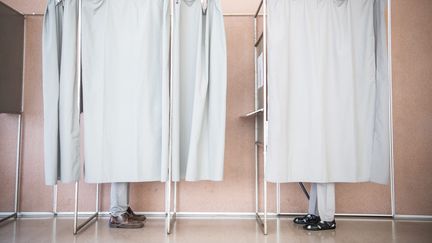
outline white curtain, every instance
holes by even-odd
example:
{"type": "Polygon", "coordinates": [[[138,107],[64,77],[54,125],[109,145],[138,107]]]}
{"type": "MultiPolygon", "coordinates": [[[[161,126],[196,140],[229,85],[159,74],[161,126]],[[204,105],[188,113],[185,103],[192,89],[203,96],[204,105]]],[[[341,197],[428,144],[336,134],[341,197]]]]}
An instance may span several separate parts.
{"type": "Polygon", "coordinates": [[[183,179],[190,181],[203,180],[219,181],[223,179],[223,174],[225,131],[226,89],[227,76],[226,65],[226,45],[223,16],[219,0],[208,0],[207,12],[203,11],[200,0],[180,0],[175,2],[174,39],[173,106],[172,116],[173,126],[172,134],[173,148],[173,180],[177,181],[183,179]]]}
{"type": "Polygon", "coordinates": [[[388,179],[390,154],[389,143],[389,83],[387,72],[386,31],[384,12],[385,8],[385,0],[268,0],[268,95],[269,99],[268,116],[269,121],[267,179],[274,182],[369,182],[386,183],[388,179]]]}
{"type": "Polygon", "coordinates": [[[43,63],[43,86],[44,120],[44,150],[45,172],[45,181],[47,185],[55,185],[58,180],[66,183],[78,180],[80,176],[80,139],[78,95],[77,68],[76,64],[77,58],[77,47],[78,1],[74,0],[49,0],[46,8],[43,25],[43,51],[42,55],[43,63]]]}
{"type": "Polygon", "coordinates": [[[169,107],[168,103],[169,83],[169,0],[130,0],[126,1],[110,0],[84,0],[83,4],[82,37],[82,66],[84,114],[85,172],[86,182],[94,183],[117,182],[162,181],[166,180],[168,155],[168,123],[169,107]]]}

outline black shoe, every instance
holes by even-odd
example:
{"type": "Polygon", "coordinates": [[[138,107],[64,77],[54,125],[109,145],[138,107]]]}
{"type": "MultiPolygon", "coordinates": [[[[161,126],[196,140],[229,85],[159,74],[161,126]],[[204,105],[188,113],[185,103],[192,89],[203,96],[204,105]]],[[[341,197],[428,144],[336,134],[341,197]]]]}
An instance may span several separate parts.
{"type": "Polygon", "coordinates": [[[315,224],[313,224],[305,225],[304,228],[305,230],[314,231],[328,230],[332,230],[336,229],[336,224],[335,220],[331,221],[321,221],[315,224]]]}
{"type": "Polygon", "coordinates": [[[298,217],[294,218],[293,222],[296,224],[306,225],[311,224],[315,224],[319,222],[320,221],[320,217],[312,214],[308,214],[302,217],[298,217]]]}
{"type": "Polygon", "coordinates": [[[109,227],[112,228],[117,228],[132,229],[143,228],[144,226],[144,224],[142,222],[136,221],[130,219],[128,214],[126,213],[121,214],[123,215],[117,216],[111,216],[109,222],[109,227]]]}
{"type": "Polygon", "coordinates": [[[147,219],[145,215],[141,215],[135,214],[133,210],[132,210],[129,206],[126,212],[126,213],[128,216],[130,220],[140,221],[142,222],[146,220],[147,219]]]}

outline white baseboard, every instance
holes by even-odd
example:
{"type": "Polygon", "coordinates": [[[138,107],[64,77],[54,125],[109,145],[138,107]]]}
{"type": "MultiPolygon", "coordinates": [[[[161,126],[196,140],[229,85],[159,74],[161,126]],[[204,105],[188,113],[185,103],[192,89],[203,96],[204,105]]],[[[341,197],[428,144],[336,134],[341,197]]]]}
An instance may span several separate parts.
{"type": "MultiPolygon", "coordinates": [[[[255,219],[255,212],[177,212],[177,218],[200,219],[255,219]]],[[[20,212],[17,217],[24,218],[49,218],[55,216],[53,212],[20,212]]],[[[397,214],[393,219],[400,220],[411,220],[432,221],[432,215],[405,215],[397,214]]],[[[336,214],[336,217],[346,217],[361,218],[365,217],[378,218],[391,218],[391,215],[387,214],[336,214]]],[[[140,214],[144,214],[150,218],[165,218],[165,212],[136,212],[140,214]]],[[[74,213],[72,212],[58,212],[56,216],[66,218],[73,217],[74,213]]],[[[94,214],[94,212],[80,212],[78,217],[88,217],[94,214]]],[[[281,213],[280,216],[292,216],[301,215],[305,213],[281,213]]],[[[0,218],[10,216],[13,212],[0,212],[0,218]]],[[[99,217],[109,217],[109,212],[104,211],[99,213],[99,217]]],[[[273,219],[277,218],[277,213],[268,213],[268,218],[273,219]]]]}
{"type": "Polygon", "coordinates": [[[432,221],[432,215],[404,215],[396,214],[394,218],[398,220],[411,220],[428,221],[432,221]]]}

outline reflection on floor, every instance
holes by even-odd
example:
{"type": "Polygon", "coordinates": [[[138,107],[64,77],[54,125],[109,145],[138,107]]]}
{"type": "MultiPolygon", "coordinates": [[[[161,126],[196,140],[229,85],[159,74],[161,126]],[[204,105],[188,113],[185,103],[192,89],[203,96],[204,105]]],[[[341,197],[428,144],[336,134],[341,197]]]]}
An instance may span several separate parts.
{"type": "Polygon", "coordinates": [[[149,219],[143,229],[133,230],[112,229],[108,227],[108,218],[101,218],[75,237],[72,233],[72,219],[66,218],[46,219],[21,219],[0,224],[0,242],[124,242],[193,243],[228,243],[233,242],[237,243],[270,242],[280,243],[284,242],[301,242],[320,243],[347,242],[351,243],[358,242],[408,242],[412,243],[427,242],[432,242],[432,221],[408,221],[365,219],[351,219],[345,218],[337,219],[337,231],[307,232],[292,223],[291,218],[275,219],[269,221],[269,235],[265,237],[253,219],[177,219],[172,235],[165,235],[164,220],[160,219],[149,219]]]}

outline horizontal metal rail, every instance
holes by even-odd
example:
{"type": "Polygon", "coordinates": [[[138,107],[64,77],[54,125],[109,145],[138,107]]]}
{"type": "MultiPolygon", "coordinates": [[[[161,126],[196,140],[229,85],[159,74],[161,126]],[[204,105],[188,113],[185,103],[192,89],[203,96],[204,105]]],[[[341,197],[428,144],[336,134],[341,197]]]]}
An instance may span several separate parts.
{"type": "Polygon", "coordinates": [[[241,117],[245,118],[252,117],[257,115],[258,114],[263,112],[265,110],[262,108],[257,110],[256,110],[246,114],[241,117]]]}

